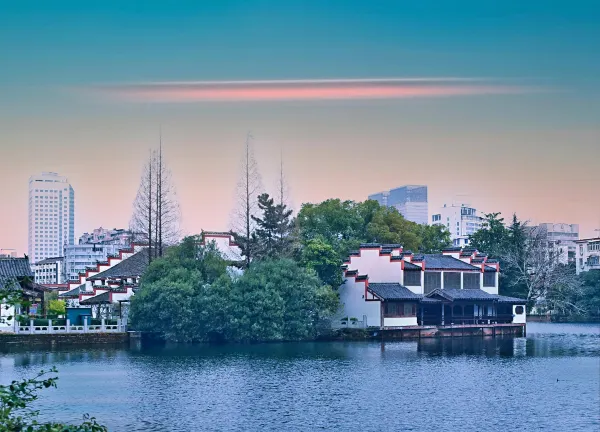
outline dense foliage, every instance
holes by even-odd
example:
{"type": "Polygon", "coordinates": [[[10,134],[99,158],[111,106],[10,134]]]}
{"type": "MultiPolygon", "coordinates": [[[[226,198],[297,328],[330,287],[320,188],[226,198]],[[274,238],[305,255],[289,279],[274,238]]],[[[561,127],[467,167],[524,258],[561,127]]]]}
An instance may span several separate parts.
{"type": "Polygon", "coordinates": [[[258,341],[310,339],[316,336],[320,321],[334,312],[338,305],[337,295],[329,286],[325,286],[312,271],[302,267],[292,260],[283,258],[259,260],[241,275],[227,271],[227,264],[213,245],[200,246],[194,237],[184,239],[182,244],[169,250],[164,258],[155,260],[142,279],[141,288],[131,302],[131,325],[138,330],[158,333],[170,340],[183,341],[236,341],[249,342],[258,341]]]}

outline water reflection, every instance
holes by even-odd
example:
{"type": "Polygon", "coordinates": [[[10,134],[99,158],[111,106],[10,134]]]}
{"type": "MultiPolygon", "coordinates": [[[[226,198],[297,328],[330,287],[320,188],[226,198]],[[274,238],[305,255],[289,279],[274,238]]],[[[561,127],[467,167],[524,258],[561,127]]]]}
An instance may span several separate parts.
{"type": "Polygon", "coordinates": [[[204,345],[148,347],[139,351],[113,347],[61,348],[34,351],[13,347],[0,354],[0,381],[5,382],[54,365],[59,369],[59,389],[49,389],[38,402],[37,408],[57,420],[76,421],[86,412],[103,420],[114,431],[222,430],[430,430],[434,429],[461,430],[502,430],[519,415],[518,425],[525,430],[598,430],[600,419],[592,414],[600,403],[600,332],[596,326],[549,327],[530,325],[527,338],[497,337],[426,339],[396,342],[334,342],[212,346],[204,345]]]}

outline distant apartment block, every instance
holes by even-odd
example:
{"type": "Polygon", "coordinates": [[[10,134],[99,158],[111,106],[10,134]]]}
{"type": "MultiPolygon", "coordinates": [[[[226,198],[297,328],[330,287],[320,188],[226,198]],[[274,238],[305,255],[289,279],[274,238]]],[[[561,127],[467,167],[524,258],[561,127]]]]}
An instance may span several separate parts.
{"type": "Polygon", "coordinates": [[[31,263],[34,264],[47,258],[61,256],[64,246],[74,244],[74,191],[67,178],[51,172],[46,172],[29,178],[28,249],[28,255],[31,263]]]}
{"type": "Polygon", "coordinates": [[[377,201],[382,206],[394,207],[403,215],[405,219],[421,224],[428,224],[428,203],[427,186],[423,185],[406,185],[391,190],[369,195],[368,199],[377,201]]]}
{"type": "Polygon", "coordinates": [[[577,247],[576,242],[579,238],[579,224],[553,223],[542,223],[537,226],[546,238],[548,242],[548,247],[558,253],[560,258],[559,257],[561,263],[575,263],[576,257],[576,251],[577,247]]]}
{"type": "Polygon", "coordinates": [[[445,203],[438,213],[432,215],[431,225],[443,225],[450,233],[454,247],[462,247],[469,244],[469,236],[477,231],[481,228],[483,221],[483,217],[479,216],[476,209],[467,204],[458,204],[447,205],[445,203]]]}
{"type": "Polygon", "coordinates": [[[579,274],[586,271],[593,270],[600,270],[600,236],[595,238],[579,240],[575,241],[576,247],[576,273],[579,274]]]}
{"type": "Polygon", "coordinates": [[[132,235],[130,231],[123,229],[110,229],[112,230],[101,228],[95,229],[90,233],[84,233],[79,239],[78,244],[120,244],[126,246],[131,245],[132,235]]]}
{"type": "Polygon", "coordinates": [[[115,229],[109,230],[102,228],[98,228],[89,233],[84,233],[79,239],[78,244],[66,246],[64,250],[65,266],[65,270],[66,278],[70,281],[79,280],[79,274],[85,272],[88,267],[93,267],[99,262],[105,262],[108,257],[119,253],[120,250],[129,248],[131,244],[131,233],[123,229],[115,229]]]}
{"type": "Polygon", "coordinates": [[[15,258],[17,257],[17,253],[16,250],[12,249],[6,249],[0,248],[0,258],[15,258]]]}
{"type": "Polygon", "coordinates": [[[62,284],[66,282],[64,271],[64,257],[54,257],[52,258],[47,258],[36,263],[31,266],[34,273],[34,282],[42,285],[55,284],[62,284]]]}

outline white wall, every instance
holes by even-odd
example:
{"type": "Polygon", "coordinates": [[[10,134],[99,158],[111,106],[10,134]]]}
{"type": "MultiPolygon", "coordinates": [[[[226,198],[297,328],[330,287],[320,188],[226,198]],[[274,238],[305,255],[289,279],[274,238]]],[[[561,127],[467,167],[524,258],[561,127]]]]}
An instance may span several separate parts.
{"type": "Polygon", "coordinates": [[[369,277],[369,282],[393,282],[402,283],[401,271],[401,261],[390,262],[390,256],[385,255],[380,257],[379,253],[379,249],[361,249],[361,256],[350,256],[351,264],[347,265],[349,270],[357,270],[362,275],[367,274],[369,277]]]}
{"type": "Polygon", "coordinates": [[[380,301],[365,301],[364,297],[365,291],[365,282],[355,282],[354,277],[345,278],[345,283],[340,286],[339,290],[341,307],[340,312],[336,315],[336,319],[340,319],[344,317],[350,318],[354,317],[361,321],[365,315],[367,318],[366,326],[373,326],[380,327],[381,323],[380,301]]]}
{"type": "Polygon", "coordinates": [[[384,317],[384,327],[392,327],[413,326],[417,326],[417,316],[413,317],[396,317],[392,318],[384,317]]]}
{"type": "Polygon", "coordinates": [[[524,305],[513,305],[513,323],[526,323],[526,310],[524,305]],[[516,308],[520,306],[524,309],[522,314],[517,314],[516,312],[516,308]]]}
{"type": "Polygon", "coordinates": [[[0,332],[13,332],[14,326],[14,321],[15,311],[13,306],[12,306],[5,310],[5,304],[0,302],[0,332]],[[7,322],[6,321],[8,317],[14,317],[7,322]]]}

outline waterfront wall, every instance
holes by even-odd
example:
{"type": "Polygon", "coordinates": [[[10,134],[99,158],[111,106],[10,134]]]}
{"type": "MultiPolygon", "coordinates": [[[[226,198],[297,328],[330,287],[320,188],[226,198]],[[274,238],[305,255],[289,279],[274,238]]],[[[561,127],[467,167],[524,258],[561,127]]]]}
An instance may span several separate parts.
{"type": "Polygon", "coordinates": [[[129,334],[125,332],[109,332],[105,333],[76,333],[36,334],[18,334],[0,333],[0,348],[14,346],[24,347],[31,346],[79,345],[102,344],[109,344],[113,345],[129,343],[129,334]]]}

